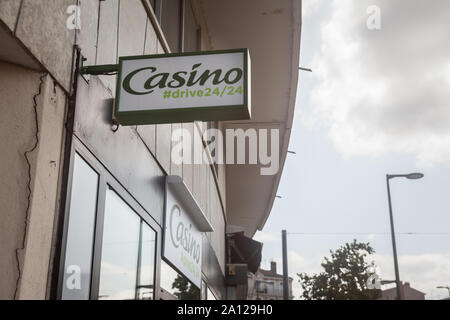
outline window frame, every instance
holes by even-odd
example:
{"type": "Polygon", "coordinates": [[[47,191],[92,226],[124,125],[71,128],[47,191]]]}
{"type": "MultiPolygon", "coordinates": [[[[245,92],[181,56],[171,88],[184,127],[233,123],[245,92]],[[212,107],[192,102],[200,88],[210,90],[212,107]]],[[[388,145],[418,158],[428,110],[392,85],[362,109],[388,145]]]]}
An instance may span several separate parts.
{"type": "Polygon", "coordinates": [[[75,156],[78,155],[92,170],[98,174],[95,217],[93,240],[92,246],[91,269],[90,278],[89,299],[91,298],[91,294],[93,273],[92,266],[94,262],[96,224],[97,222],[99,197],[100,197],[101,176],[99,172],[100,168],[94,163],[87,160],[86,155],[80,152],[77,152],[73,146],[71,149],[69,164],[69,172],[66,189],[66,196],[64,212],[64,216],[63,235],[61,244],[58,279],[57,296],[58,301],[62,299],[64,281],[67,247],[69,224],[69,220],[72,197],[72,193],[75,161],[75,156]]]}
{"type": "MultiPolygon", "coordinates": [[[[202,287],[202,286],[199,288],[192,283],[192,282],[169,261],[163,257],[161,257],[161,261],[164,263],[176,273],[180,276],[186,279],[188,283],[192,286],[193,286],[199,290],[199,299],[195,300],[190,300],[193,301],[199,301],[203,300],[201,299],[202,291],[201,293],[202,287]]],[[[168,290],[162,287],[160,287],[160,289],[162,288],[163,289],[171,294],[168,290]]],[[[202,276],[202,282],[203,284],[204,279],[202,276]]],[[[176,299],[176,300],[181,301],[183,300],[180,300],[176,299]]]]}
{"type": "Polygon", "coordinates": [[[97,199],[93,240],[93,244],[91,267],[91,275],[89,293],[89,300],[98,300],[100,275],[105,208],[106,193],[108,189],[112,190],[134,211],[136,215],[156,233],[155,242],[154,291],[153,299],[158,300],[160,296],[160,276],[161,258],[162,228],[152,216],[140,204],[118,181],[74,134],[71,149],[69,163],[69,173],[67,181],[66,194],[66,198],[64,210],[64,217],[63,232],[60,253],[59,269],[57,289],[57,300],[61,300],[64,279],[67,241],[69,222],[71,196],[73,179],[75,155],[76,154],[90,166],[99,176],[97,192],[97,199]]]}
{"type": "Polygon", "coordinates": [[[214,299],[212,300],[221,300],[216,297],[218,296],[214,288],[210,285],[206,276],[202,272],[202,277],[200,293],[200,300],[202,300],[206,301],[211,299],[208,299],[210,292],[214,299]],[[203,299],[202,295],[205,288],[205,298],[207,299],[203,299]]]}

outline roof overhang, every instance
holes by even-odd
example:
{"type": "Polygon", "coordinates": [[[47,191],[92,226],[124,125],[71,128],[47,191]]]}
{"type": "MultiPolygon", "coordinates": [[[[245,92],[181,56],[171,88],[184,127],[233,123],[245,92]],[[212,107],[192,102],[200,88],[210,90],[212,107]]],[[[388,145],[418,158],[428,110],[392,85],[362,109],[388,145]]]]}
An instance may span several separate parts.
{"type": "Polygon", "coordinates": [[[209,34],[213,49],[249,48],[251,61],[252,120],[245,121],[224,122],[224,129],[279,129],[280,148],[279,153],[279,171],[274,175],[260,175],[260,165],[227,165],[226,172],[227,187],[226,191],[228,224],[243,226],[246,235],[252,237],[256,231],[262,229],[271,211],[279,184],[288,148],[293,118],[297,88],[301,27],[301,0],[226,0],[208,0],[202,2],[209,34]]]}
{"type": "Polygon", "coordinates": [[[39,62],[32,56],[21,42],[15,37],[10,29],[0,20],[0,61],[3,61],[15,64],[38,71],[42,71],[43,69],[39,62]]]}

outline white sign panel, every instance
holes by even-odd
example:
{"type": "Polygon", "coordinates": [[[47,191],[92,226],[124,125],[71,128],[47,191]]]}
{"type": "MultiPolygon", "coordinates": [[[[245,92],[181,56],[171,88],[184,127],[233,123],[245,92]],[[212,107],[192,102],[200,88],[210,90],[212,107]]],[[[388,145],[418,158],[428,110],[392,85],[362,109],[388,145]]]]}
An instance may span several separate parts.
{"type": "Polygon", "coordinates": [[[202,264],[202,234],[191,219],[182,203],[169,185],[166,192],[166,206],[165,219],[163,256],[187,278],[195,285],[200,288],[201,284],[202,264]]]}
{"type": "Polygon", "coordinates": [[[249,67],[250,63],[247,49],[235,49],[233,50],[130,57],[120,57],[119,72],[114,116],[124,125],[133,124],[183,122],[198,120],[229,120],[250,119],[249,67]]]}

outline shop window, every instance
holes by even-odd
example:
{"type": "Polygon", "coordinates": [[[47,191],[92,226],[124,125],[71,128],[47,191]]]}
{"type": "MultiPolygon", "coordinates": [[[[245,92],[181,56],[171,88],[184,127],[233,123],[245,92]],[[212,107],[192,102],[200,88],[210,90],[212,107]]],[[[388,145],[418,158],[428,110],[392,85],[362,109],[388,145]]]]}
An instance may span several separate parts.
{"type": "Polygon", "coordinates": [[[155,244],[156,234],[119,196],[114,190],[108,189],[106,193],[101,262],[99,288],[99,299],[153,299],[155,244]]]}
{"type": "Polygon", "coordinates": [[[99,175],[76,153],[73,162],[73,171],[70,195],[69,218],[66,241],[66,246],[64,266],[64,274],[62,290],[62,299],[75,299],[80,300],[89,299],[90,295],[91,272],[95,223],[99,180],[99,175]]]}
{"type": "Polygon", "coordinates": [[[162,259],[161,264],[161,284],[160,282],[161,290],[161,298],[167,300],[173,299],[174,300],[199,300],[201,296],[200,290],[182,275],[177,272],[165,262],[162,259]]]}
{"type": "Polygon", "coordinates": [[[61,270],[56,297],[63,300],[72,299],[80,300],[93,299],[154,299],[156,293],[154,288],[157,259],[157,242],[159,226],[152,218],[120,185],[101,163],[94,158],[77,139],[74,139],[73,158],[71,162],[71,174],[67,194],[67,207],[62,248],[61,270]]]}

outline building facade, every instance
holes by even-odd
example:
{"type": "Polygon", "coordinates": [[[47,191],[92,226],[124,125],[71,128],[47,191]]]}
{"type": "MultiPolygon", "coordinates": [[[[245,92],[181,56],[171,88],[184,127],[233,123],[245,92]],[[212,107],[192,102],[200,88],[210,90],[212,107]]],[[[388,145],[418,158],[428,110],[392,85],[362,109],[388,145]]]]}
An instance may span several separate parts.
{"type": "MultiPolygon", "coordinates": [[[[425,293],[411,287],[409,282],[402,282],[401,284],[401,288],[403,300],[425,300],[425,293]]],[[[377,300],[396,300],[397,298],[397,291],[396,287],[392,287],[394,288],[385,289],[381,291],[381,297],[377,300]]]]}
{"type": "MultiPolygon", "coordinates": [[[[283,275],[277,274],[277,267],[276,262],[271,261],[271,270],[258,269],[257,273],[249,273],[248,278],[248,291],[247,300],[284,300],[283,291],[283,275]]],[[[292,283],[293,279],[289,276],[289,300],[293,299],[292,287],[292,283]]]]}
{"type": "Polygon", "coordinates": [[[263,227],[271,208],[279,182],[288,146],[296,95],[301,23],[301,2],[296,0],[270,1],[168,0],[0,0],[0,131],[1,135],[0,176],[3,182],[0,187],[0,299],[224,299],[236,297],[227,282],[227,266],[234,263],[227,255],[226,233],[233,229],[241,231],[250,238],[263,227]],[[214,121],[122,126],[117,124],[111,116],[116,93],[117,74],[88,75],[80,72],[84,66],[117,65],[119,57],[230,49],[248,48],[252,61],[252,116],[250,121],[214,121]],[[181,198],[186,196],[195,209],[211,228],[201,233],[200,279],[197,284],[163,254],[168,180],[181,198]],[[214,162],[206,132],[209,127],[217,130],[259,128],[279,130],[279,168],[273,175],[261,175],[259,170],[267,164],[223,164],[214,162]],[[189,133],[188,148],[196,137],[202,142],[200,151],[207,160],[200,164],[176,164],[172,158],[172,133],[181,128],[189,133]]]}

